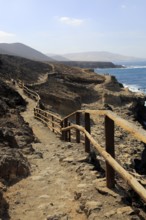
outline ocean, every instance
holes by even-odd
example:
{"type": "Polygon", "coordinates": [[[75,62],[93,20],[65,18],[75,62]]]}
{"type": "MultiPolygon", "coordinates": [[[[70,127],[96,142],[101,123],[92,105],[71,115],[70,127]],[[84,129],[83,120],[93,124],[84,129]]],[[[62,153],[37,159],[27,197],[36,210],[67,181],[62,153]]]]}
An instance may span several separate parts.
{"type": "Polygon", "coordinates": [[[124,66],[124,68],[112,68],[100,69],[98,68],[94,70],[96,73],[103,74],[107,74],[114,75],[120,83],[122,83],[124,87],[128,87],[129,89],[130,90],[134,92],[141,92],[146,93],[146,61],[142,61],[144,62],[121,62],[116,64],[120,64],[124,66]]]}

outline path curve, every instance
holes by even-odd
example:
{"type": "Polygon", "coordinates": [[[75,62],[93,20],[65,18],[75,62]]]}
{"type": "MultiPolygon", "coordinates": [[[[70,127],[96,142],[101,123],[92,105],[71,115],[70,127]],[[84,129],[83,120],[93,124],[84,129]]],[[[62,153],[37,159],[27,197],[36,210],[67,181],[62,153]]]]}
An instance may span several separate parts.
{"type": "MultiPolygon", "coordinates": [[[[36,153],[31,155],[27,155],[28,158],[31,165],[31,175],[27,178],[8,188],[7,192],[5,194],[5,198],[9,205],[9,215],[11,220],[88,220],[121,220],[142,219],[146,219],[146,214],[140,209],[138,210],[129,206],[125,206],[121,199],[121,194],[125,199],[124,195],[124,191],[117,188],[114,190],[109,190],[106,186],[106,179],[102,177],[100,173],[93,169],[93,165],[85,162],[86,155],[82,145],[68,142],[62,142],[59,138],[40,122],[33,118],[33,110],[35,106],[35,102],[25,96],[22,91],[18,88],[19,93],[25,98],[28,103],[27,111],[23,112],[22,115],[32,128],[35,135],[40,141],[40,143],[34,143],[33,146],[36,153]]],[[[125,187],[125,183],[120,181],[119,183],[125,187]]]]}
{"type": "Polygon", "coordinates": [[[77,188],[77,186],[80,182],[77,176],[75,178],[74,173],[69,172],[67,166],[64,166],[60,163],[61,157],[64,157],[64,146],[66,143],[61,142],[61,140],[55,136],[56,135],[47,129],[42,123],[37,120],[33,118],[33,110],[35,106],[35,102],[24,95],[21,89],[18,89],[18,91],[25,99],[28,103],[27,110],[21,114],[25,121],[29,123],[32,128],[35,135],[41,142],[33,144],[34,149],[40,153],[32,155],[28,155],[29,161],[31,165],[31,176],[8,188],[8,190],[6,193],[6,198],[10,205],[9,212],[10,217],[11,215],[11,220],[29,220],[42,220],[49,219],[49,216],[61,216],[57,219],[65,220],[70,219],[79,220],[83,220],[87,219],[84,214],[78,214],[76,211],[78,204],[78,202],[74,200],[74,193],[77,188]],[[43,158],[40,157],[41,154],[43,158]]]}

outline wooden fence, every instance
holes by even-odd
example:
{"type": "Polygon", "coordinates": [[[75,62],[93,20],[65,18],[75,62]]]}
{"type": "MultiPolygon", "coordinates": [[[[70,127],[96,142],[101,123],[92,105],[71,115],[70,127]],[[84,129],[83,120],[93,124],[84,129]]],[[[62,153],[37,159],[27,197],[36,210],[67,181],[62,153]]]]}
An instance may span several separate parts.
{"type": "MultiPolygon", "coordinates": [[[[34,117],[40,120],[47,125],[49,129],[56,133],[60,134],[61,139],[65,141],[71,141],[72,138],[78,143],[82,142],[81,141],[81,133],[84,134],[85,150],[86,152],[90,153],[90,145],[98,151],[101,156],[105,159],[106,165],[106,182],[108,188],[115,188],[115,171],[125,180],[127,184],[129,184],[138,195],[146,202],[146,189],[130,174],[115,160],[114,130],[115,124],[119,126],[131,134],[137,139],[145,143],[146,143],[146,131],[125,120],[118,116],[114,112],[107,110],[80,110],[73,113],[67,116],[62,119],[51,113],[43,110],[37,107],[34,109],[34,117]],[[105,129],[105,149],[97,143],[90,133],[91,131],[91,125],[90,114],[104,116],[105,121],[104,125],[105,129]],[[75,130],[74,136],[75,137],[71,137],[71,130],[75,130]],[[82,123],[85,126],[81,126],[82,123]]],[[[25,86],[21,84],[19,86],[23,88],[24,92],[36,100],[37,100],[37,105],[38,107],[38,102],[40,98],[38,94],[32,91],[25,86]]]]}
{"type": "Polygon", "coordinates": [[[61,134],[61,118],[60,118],[53,114],[49,112],[48,112],[36,107],[34,110],[34,117],[37,119],[41,120],[49,129],[55,133],[59,134],[60,136],[61,134]]]}

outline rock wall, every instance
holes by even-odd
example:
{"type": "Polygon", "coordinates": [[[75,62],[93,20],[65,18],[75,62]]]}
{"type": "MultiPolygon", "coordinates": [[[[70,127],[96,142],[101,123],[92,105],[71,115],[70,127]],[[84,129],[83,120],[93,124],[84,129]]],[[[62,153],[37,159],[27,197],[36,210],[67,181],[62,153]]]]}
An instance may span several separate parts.
{"type": "MultiPolygon", "coordinates": [[[[33,153],[33,149],[31,144],[34,140],[34,136],[32,131],[27,124],[23,119],[19,113],[26,108],[26,103],[18,93],[11,87],[7,85],[7,84],[0,80],[0,184],[2,183],[7,186],[13,184],[23,178],[30,174],[30,165],[25,155],[25,152],[29,153],[33,153]]],[[[3,199],[3,188],[0,187],[0,218],[7,215],[7,210],[8,206],[7,202],[3,199]]]]}

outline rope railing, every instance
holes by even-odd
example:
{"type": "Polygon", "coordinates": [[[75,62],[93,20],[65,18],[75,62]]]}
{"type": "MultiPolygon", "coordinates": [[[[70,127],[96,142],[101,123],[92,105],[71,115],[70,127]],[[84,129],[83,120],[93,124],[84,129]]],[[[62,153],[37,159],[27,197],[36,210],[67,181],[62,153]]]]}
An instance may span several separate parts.
{"type": "Polygon", "coordinates": [[[113,112],[108,110],[79,110],[70,114],[62,119],[59,117],[47,111],[42,110],[38,107],[38,103],[40,99],[39,95],[35,92],[29,89],[22,83],[20,83],[19,87],[23,89],[27,95],[37,100],[37,106],[34,110],[34,117],[42,121],[48,128],[54,132],[59,134],[62,140],[67,141],[71,141],[72,137],[70,136],[72,135],[71,131],[75,129],[74,138],[77,143],[81,143],[81,134],[84,134],[85,152],[90,153],[91,149],[91,144],[105,160],[106,164],[106,184],[108,188],[115,188],[115,171],[125,180],[127,184],[129,184],[138,195],[146,202],[146,189],[130,174],[115,160],[115,146],[114,142],[115,130],[115,124],[122,128],[133,136],[137,139],[145,143],[146,143],[146,132],[144,129],[140,128],[120,117],[113,112]],[[90,114],[95,116],[99,115],[104,117],[105,142],[105,150],[104,146],[100,146],[91,135],[91,125],[90,114]]]}

